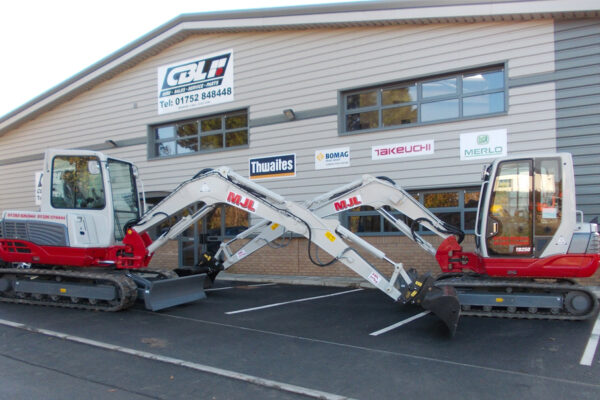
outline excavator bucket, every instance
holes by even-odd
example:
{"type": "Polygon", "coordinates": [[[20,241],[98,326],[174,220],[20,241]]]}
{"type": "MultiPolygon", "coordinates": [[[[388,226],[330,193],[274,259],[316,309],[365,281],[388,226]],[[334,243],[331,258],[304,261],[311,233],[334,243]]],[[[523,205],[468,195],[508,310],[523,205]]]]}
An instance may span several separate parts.
{"type": "Polygon", "coordinates": [[[454,336],[456,331],[460,314],[460,304],[456,293],[453,287],[449,286],[435,287],[437,286],[430,286],[421,303],[423,308],[430,311],[444,322],[450,332],[450,336],[454,336]]]}
{"type": "Polygon", "coordinates": [[[450,286],[434,286],[435,279],[431,275],[427,274],[416,281],[420,289],[413,302],[420,305],[425,309],[430,311],[445,323],[449,331],[451,337],[455,335],[460,315],[460,304],[455,289],[450,286]]]}
{"type": "Polygon", "coordinates": [[[207,274],[198,274],[189,276],[149,281],[149,285],[142,289],[146,309],[156,311],[206,298],[204,290],[204,281],[207,274]]]}

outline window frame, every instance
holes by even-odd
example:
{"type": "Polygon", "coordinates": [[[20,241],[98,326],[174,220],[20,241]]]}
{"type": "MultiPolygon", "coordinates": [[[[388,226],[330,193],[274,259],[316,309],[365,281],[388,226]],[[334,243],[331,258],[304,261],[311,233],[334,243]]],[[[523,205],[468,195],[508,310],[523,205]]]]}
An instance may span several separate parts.
{"type": "MultiPolygon", "coordinates": [[[[465,194],[473,192],[480,193],[480,187],[476,186],[468,186],[464,187],[460,187],[413,190],[406,191],[414,197],[423,205],[426,194],[456,192],[458,195],[458,205],[453,207],[441,207],[429,208],[427,209],[435,214],[442,213],[460,213],[460,224],[459,228],[467,234],[475,234],[475,226],[471,229],[465,229],[466,213],[473,212],[477,213],[477,205],[470,207],[465,207],[465,194]]],[[[375,232],[353,232],[359,236],[405,236],[402,232],[394,228],[392,231],[385,231],[386,219],[375,210],[369,211],[355,211],[349,210],[340,214],[340,222],[345,228],[350,229],[350,217],[353,216],[363,217],[368,216],[376,216],[380,218],[379,231],[375,232]]],[[[417,232],[421,235],[433,235],[434,233],[420,226],[417,232]]],[[[397,217],[401,214],[394,209],[390,209],[389,213],[397,217]]]]}
{"type": "Polygon", "coordinates": [[[508,83],[507,62],[497,64],[487,65],[460,70],[450,71],[434,75],[422,76],[400,81],[387,82],[366,86],[342,90],[338,91],[338,134],[341,136],[384,131],[427,125],[500,116],[508,114],[508,83]],[[464,115],[464,100],[473,97],[496,94],[502,92],[504,99],[503,110],[484,114],[464,115]],[[503,86],[499,88],[464,93],[463,86],[463,76],[487,72],[501,72],[503,76],[503,86]],[[432,103],[450,100],[458,100],[458,117],[422,121],[422,106],[432,103]],[[402,107],[405,106],[417,106],[417,121],[398,125],[384,125],[383,116],[383,110],[402,107]],[[375,128],[348,130],[347,123],[347,117],[353,113],[378,111],[378,126],[375,128]],[[457,78],[457,89],[455,94],[446,94],[435,96],[423,97],[423,84],[452,78],[457,78]],[[406,102],[383,106],[382,93],[387,90],[406,87],[415,86],[417,98],[406,102]],[[348,109],[348,98],[353,95],[366,93],[376,91],[377,97],[377,105],[348,109]]]}
{"type": "Polygon", "coordinates": [[[195,117],[159,123],[148,126],[148,143],[147,154],[149,160],[158,160],[202,154],[249,148],[250,142],[250,122],[248,109],[238,109],[236,110],[219,113],[203,115],[195,117]],[[159,155],[156,148],[158,144],[166,143],[170,143],[177,147],[179,141],[192,139],[193,137],[196,141],[196,150],[180,153],[165,155],[159,155]],[[221,134],[222,146],[218,148],[202,149],[201,144],[202,138],[221,134]],[[246,143],[244,144],[228,147],[226,139],[228,134],[246,131],[246,143]],[[205,132],[202,130],[202,122],[207,120],[220,118],[221,122],[221,128],[205,132]],[[244,127],[239,127],[227,129],[227,119],[241,115],[246,118],[246,123],[244,127]],[[178,137],[178,128],[190,124],[196,124],[196,133],[187,137],[178,137]],[[160,140],[157,136],[158,129],[165,128],[172,127],[174,136],[160,140]]]}

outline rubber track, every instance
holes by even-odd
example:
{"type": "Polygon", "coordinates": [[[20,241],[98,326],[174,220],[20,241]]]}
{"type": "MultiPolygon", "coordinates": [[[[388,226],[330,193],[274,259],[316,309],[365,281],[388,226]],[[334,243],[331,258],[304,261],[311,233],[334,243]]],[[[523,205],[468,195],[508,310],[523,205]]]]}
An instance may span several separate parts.
{"type": "Polygon", "coordinates": [[[79,298],[80,302],[76,303],[72,302],[69,296],[60,296],[58,301],[54,301],[47,295],[41,300],[30,298],[4,297],[4,293],[0,292],[0,301],[10,303],[51,306],[75,309],[82,309],[94,311],[103,311],[112,312],[122,310],[131,307],[135,302],[137,295],[137,287],[134,281],[123,274],[115,274],[86,272],[59,270],[2,268],[0,271],[0,277],[5,274],[19,276],[38,276],[61,277],[69,279],[71,282],[79,280],[83,281],[87,280],[102,281],[102,284],[108,284],[116,287],[119,298],[119,302],[114,304],[110,304],[105,301],[98,301],[98,304],[90,304],[86,298],[79,298]]]}
{"type": "MultiPolygon", "coordinates": [[[[588,313],[581,315],[577,315],[569,314],[567,310],[563,308],[558,314],[554,314],[549,311],[543,310],[539,310],[533,313],[526,310],[513,312],[510,312],[506,309],[494,308],[490,311],[478,310],[460,310],[461,316],[470,316],[504,318],[523,319],[566,320],[585,320],[595,316],[599,308],[599,303],[595,294],[590,290],[569,279],[564,279],[556,283],[548,283],[536,282],[530,279],[499,279],[480,277],[480,278],[450,274],[447,276],[441,275],[435,282],[434,286],[453,286],[458,292],[462,289],[490,289],[501,290],[508,294],[507,288],[517,289],[525,293],[533,293],[537,292],[554,293],[558,295],[564,295],[571,291],[577,291],[585,293],[592,299],[593,305],[591,309],[588,313]]],[[[518,292],[512,294],[518,294],[518,292]]]]}

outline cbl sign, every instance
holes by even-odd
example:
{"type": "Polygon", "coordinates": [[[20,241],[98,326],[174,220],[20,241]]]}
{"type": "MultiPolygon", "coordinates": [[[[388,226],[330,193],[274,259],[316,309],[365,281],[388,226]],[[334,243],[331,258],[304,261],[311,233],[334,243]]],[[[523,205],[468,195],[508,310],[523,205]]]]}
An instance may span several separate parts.
{"type": "Polygon", "coordinates": [[[463,161],[478,159],[502,157],[507,155],[507,129],[500,129],[489,131],[468,133],[460,135],[460,159],[463,161]]]}

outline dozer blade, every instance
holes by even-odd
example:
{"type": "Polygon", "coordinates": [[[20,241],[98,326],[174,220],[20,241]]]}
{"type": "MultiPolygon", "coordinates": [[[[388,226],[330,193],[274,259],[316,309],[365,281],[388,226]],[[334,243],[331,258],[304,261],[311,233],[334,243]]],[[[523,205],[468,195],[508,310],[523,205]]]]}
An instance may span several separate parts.
{"type": "Polygon", "coordinates": [[[450,286],[437,287],[435,286],[429,286],[421,302],[421,306],[425,309],[430,311],[444,322],[448,329],[451,337],[455,335],[460,315],[460,304],[455,289],[450,286]]]}
{"type": "Polygon", "coordinates": [[[204,280],[207,274],[197,274],[188,276],[169,279],[155,280],[150,282],[149,288],[143,289],[143,296],[146,309],[156,311],[206,298],[204,290],[204,280]]]}

